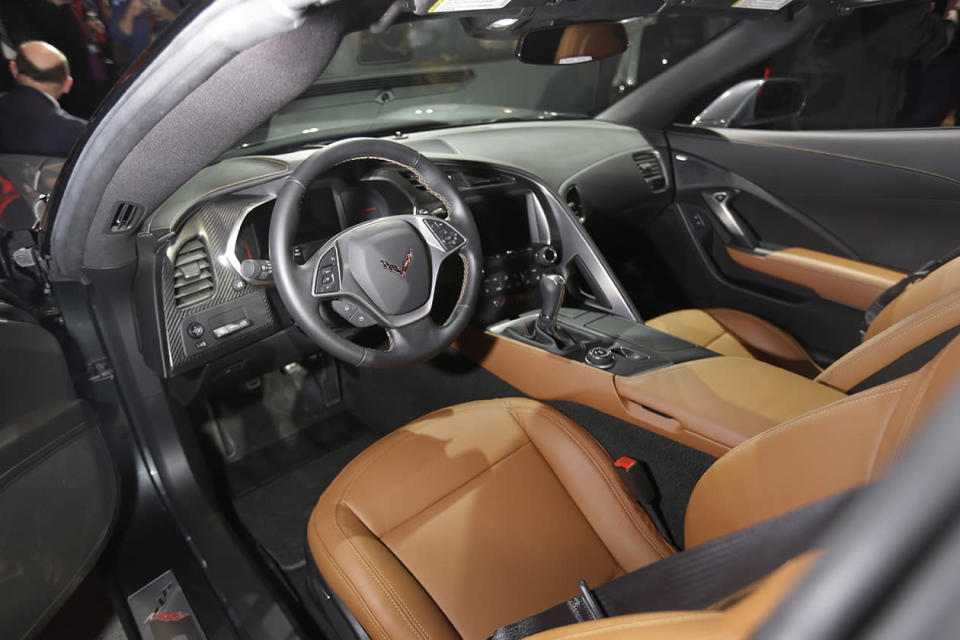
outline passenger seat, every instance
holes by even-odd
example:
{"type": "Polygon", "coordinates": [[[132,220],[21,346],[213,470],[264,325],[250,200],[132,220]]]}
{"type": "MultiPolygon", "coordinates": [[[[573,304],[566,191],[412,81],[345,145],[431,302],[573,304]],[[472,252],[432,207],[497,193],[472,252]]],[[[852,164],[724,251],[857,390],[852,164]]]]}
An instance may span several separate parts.
{"type": "Polygon", "coordinates": [[[727,356],[755,358],[811,378],[845,392],[872,387],[914,370],[935,354],[960,328],[960,258],[954,258],[925,277],[909,285],[902,293],[887,304],[866,330],[861,344],[845,354],[823,371],[799,343],[782,329],[752,314],[731,309],[685,309],[668,313],[646,321],[647,325],[727,356]]]}

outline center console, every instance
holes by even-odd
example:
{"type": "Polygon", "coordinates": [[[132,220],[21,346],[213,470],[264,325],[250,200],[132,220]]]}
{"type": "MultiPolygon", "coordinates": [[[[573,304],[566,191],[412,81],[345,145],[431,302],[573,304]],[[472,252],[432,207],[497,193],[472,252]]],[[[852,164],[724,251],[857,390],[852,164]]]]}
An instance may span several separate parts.
{"type": "Polygon", "coordinates": [[[717,353],[638,323],[605,313],[579,309],[561,308],[558,313],[558,327],[572,339],[572,344],[566,349],[542,342],[536,335],[534,326],[541,313],[533,312],[522,315],[517,319],[503,322],[489,327],[488,331],[492,334],[514,339],[545,350],[567,359],[619,376],[632,376],[671,365],[704,358],[718,357],[717,353]]]}
{"type": "Polygon", "coordinates": [[[485,330],[468,329],[457,343],[461,351],[519,390],[537,399],[580,403],[718,457],[745,440],[780,423],[845,397],[842,392],[759,360],[723,356],[696,345],[618,316],[594,311],[561,307],[551,284],[542,284],[543,309],[492,325],[485,330]]]}

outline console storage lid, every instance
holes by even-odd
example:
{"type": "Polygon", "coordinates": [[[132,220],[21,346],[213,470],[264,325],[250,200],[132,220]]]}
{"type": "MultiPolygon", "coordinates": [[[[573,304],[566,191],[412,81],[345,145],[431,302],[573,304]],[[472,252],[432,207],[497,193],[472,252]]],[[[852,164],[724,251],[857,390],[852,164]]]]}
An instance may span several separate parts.
{"type": "Polygon", "coordinates": [[[685,362],[632,377],[615,376],[615,387],[627,410],[633,413],[641,408],[668,416],[677,422],[680,429],[698,434],[702,438],[715,442],[724,449],[728,449],[773,426],[847,396],[841,392],[796,374],[758,360],[734,357],[716,357],[685,362]]]}

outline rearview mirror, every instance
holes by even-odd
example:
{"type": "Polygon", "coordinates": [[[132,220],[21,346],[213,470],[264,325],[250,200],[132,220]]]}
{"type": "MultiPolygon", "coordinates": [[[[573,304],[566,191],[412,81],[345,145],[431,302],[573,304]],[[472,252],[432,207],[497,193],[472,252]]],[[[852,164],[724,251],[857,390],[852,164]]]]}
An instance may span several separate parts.
{"type": "Polygon", "coordinates": [[[692,121],[692,126],[731,128],[740,128],[774,123],[794,117],[802,111],[806,101],[806,91],[804,83],[800,80],[789,78],[768,78],[741,82],[726,91],[717,98],[692,121]]]}
{"type": "Polygon", "coordinates": [[[622,24],[614,22],[579,24],[541,29],[526,33],[518,43],[516,54],[521,61],[532,64],[549,65],[562,65],[589,62],[617,55],[626,50],[628,46],[627,34],[622,24]]]}

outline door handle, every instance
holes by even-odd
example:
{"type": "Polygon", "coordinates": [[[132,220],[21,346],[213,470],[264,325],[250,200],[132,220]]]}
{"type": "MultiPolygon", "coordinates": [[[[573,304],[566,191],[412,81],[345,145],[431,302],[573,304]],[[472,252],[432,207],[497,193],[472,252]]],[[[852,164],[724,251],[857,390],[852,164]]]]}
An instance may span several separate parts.
{"type": "Polygon", "coordinates": [[[731,202],[735,196],[734,192],[723,190],[709,192],[704,192],[702,195],[708,207],[721,225],[731,237],[733,245],[752,250],[756,249],[758,243],[756,238],[732,207],[731,202]]]}

